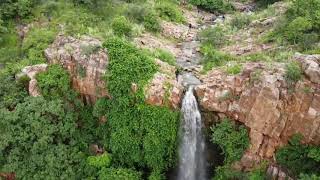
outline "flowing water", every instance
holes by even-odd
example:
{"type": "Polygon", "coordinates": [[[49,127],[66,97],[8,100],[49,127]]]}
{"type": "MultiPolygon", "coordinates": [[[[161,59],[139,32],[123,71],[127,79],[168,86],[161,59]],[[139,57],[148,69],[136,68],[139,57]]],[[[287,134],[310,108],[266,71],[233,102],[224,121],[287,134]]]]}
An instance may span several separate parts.
{"type": "Polygon", "coordinates": [[[207,180],[206,174],[206,170],[205,152],[205,144],[204,137],[202,131],[202,126],[201,115],[199,111],[197,101],[193,93],[193,88],[194,87],[190,86],[184,97],[181,110],[182,112],[182,117],[181,121],[180,130],[181,143],[179,149],[179,159],[178,180],[207,180]]]}

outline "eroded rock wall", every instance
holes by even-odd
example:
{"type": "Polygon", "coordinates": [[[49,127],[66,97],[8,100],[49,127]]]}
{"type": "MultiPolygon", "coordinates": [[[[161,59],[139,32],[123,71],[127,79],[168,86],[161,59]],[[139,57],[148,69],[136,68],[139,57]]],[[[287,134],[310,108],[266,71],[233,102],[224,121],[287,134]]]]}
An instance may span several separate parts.
{"type": "Polygon", "coordinates": [[[268,159],[272,160],[276,149],[287,143],[291,136],[297,133],[302,134],[304,138],[303,143],[320,144],[320,86],[317,78],[307,78],[314,77],[314,71],[319,71],[319,57],[309,56],[305,56],[297,54],[296,59],[300,61],[306,77],[293,86],[289,86],[285,78],[285,64],[275,63],[270,65],[258,63],[251,63],[245,64],[242,73],[238,75],[228,75],[222,70],[214,70],[201,77],[203,84],[197,87],[196,91],[202,111],[225,115],[237,121],[241,122],[249,129],[250,143],[250,147],[246,152],[241,161],[241,167],[250,168],[263,159],[268,159]],[[304,68],[306,63],[313,64],[313,68],[304,68]],[[310,77],[310,69],[314,70],[310,77]]]}
{"type": "Polygon", "coordinates": [[[79,39],[74,38],[69,36],[59,35],[51,46],[45,50],[45,55],[50,65],[51,64],[61,64],[69,73],[72,80],[72,87],[83,96],[87,103],[94,103],[98,98],[102,97],[109,96],[106,87],[104,76],[107,70],[108,62],[107,50],[102,47],[102,43],[98,40],[90,37],[84,36],[79,39]]]}

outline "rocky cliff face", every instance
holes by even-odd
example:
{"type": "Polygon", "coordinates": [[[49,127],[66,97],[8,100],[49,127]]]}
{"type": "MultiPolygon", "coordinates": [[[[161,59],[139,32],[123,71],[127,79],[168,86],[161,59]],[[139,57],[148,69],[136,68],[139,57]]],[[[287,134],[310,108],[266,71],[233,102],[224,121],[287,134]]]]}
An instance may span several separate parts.
{"type": "Polygon", "coordinates": [[[105,82],[103,77],[107,69],[108,63],[108,58],[106,49],[102,48],[102,44],[99,40],[85,36],[78,39],[71,37],[67,37],[60,34],[49,48],[45,50],[45,55],[47,59],[50,64],[61,64],[69,73],[72,80],[72,87],[81,94],[87,103],[94,103],[98,98],[108,96],[105,82]]]}
{"type": "Polygon", "coordinates": [[[145,90],[146,103],[148,104],[160,106],[168,106],[174,109],[180,108],[179,107],[183,93],[183,88],[180,82],[177,81],[175,71],[176,73],[176,67],[172,66],[165,62],[159,61],[161,60],[156,60],[156,63],[159,67],[160,71],[155,74],[153,78],[146,87],[145,90]]]}
{"type": "Polygon", "coordinates": [[[275,64],[269,65],[257,63],[249,63],[244,65],[241,75],[228,75],[221,70],[213,70],[206,75],[201,77],[203,84],[197,87],[196,91],[202,111],[213,113],[221,118],[227,116],[242,123],[249,129],[250,135],[250,147],[242,158],[240,166],[246,168],[250,168],[262,159],[273,159],[275,150],[286,143],[291,136],[297,133],[301,133],[304,138],[304,143],[320,144],[320,107],[319,68],[320,56],[308,56],[296,54],[296,59],[301,62],[302,68],[307,77],[290,87],[285,78],[285,69],[283,64],[275,64]]]}

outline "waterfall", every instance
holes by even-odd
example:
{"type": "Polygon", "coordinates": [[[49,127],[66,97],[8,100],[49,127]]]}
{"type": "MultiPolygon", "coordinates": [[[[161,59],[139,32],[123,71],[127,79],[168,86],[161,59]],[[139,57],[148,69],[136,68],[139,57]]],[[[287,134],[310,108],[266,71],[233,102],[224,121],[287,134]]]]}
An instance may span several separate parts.
{"type": "Polygon", "coordinates": [[[180,128],[180,134],[181,140],[179,150],[179,165],[178,180],[207,180],[206,173],[205,154],[204,150],[205,148],[205,144],[204,137],[202,133],[202,126],[201,115],[198,109],[197,101],[193,93],[193,88],[194,87],[190,86],[184,97],[182,104],[181,113],[182,111],[182,116],[180,128]]]}

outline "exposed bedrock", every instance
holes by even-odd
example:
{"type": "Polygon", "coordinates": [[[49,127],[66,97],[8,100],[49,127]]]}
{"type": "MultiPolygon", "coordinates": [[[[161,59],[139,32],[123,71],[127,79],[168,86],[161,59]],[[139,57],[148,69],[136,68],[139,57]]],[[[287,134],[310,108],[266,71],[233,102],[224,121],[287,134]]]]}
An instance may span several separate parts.
{"type": "MultiPolygon", "coordinates": [[[[273,160],[276,149],[286,144],[292,135],[298,133],[302,134],[304,138],[303,143],[320,144],[320,88],[318,72],[319,72],[319,56],[305,55],[296,54],[295,58],[301,64],[305,77],[293,86],[289,86],[285,78],[285,65],[278,63],[270,65],[258,63],[248,63],[243,65],[243,71],[238,75],[228,75],[222,70],[213,70],[200,78],[204,83],[196,88],[196,93],[202,110],[207,114],[214,113],[221,117],[227,116],[244,124],[249,130],[250,142],[250,146],[241,160],[239,165],[243,168],[249,169],[263,159],[268,159],[273,160]]],[[[208,116],[205,121],[212,121],[215,117],[208,116]]],[[[205,123],[210,125],[210,122],[205,123]]]]}

